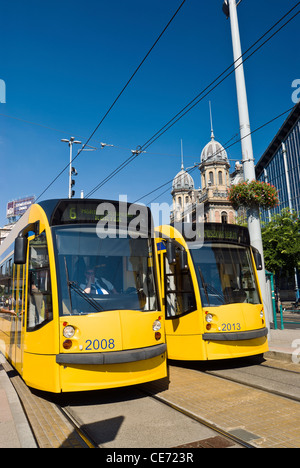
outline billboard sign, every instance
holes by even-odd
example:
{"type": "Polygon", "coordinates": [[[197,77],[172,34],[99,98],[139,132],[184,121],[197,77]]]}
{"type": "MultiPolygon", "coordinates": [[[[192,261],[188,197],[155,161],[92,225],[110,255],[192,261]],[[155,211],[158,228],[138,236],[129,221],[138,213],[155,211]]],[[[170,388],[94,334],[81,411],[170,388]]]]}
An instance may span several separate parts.
{"type": "Polygon", "coordinates": [[[24,198],[8,202],[7,207],[7,219],[18,216],[22,216],[29,207],[33,204],[35,200],[35,196],[31,196],[27,197],[24,197],[24,198]]]}
{"type": "Polygon", "coordinates": [[[14,202],[12,201],[10,202],[8,202],[7,206],[7,210],[6,214],[7,218],[13,217],[14,215],[14,202]]]}

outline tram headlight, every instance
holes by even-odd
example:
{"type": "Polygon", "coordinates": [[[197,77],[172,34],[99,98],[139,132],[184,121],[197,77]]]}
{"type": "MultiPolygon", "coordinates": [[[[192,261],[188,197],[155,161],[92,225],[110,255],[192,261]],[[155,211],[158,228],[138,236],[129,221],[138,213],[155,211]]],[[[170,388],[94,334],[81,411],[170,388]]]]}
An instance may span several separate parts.
{"type": "Polygon", "coordinates": [[[75,333],[75,330],[73,326],[68,325],[68,326],[65,327],[63,331],[63,334],[65,338],[69,339],[73,337],[75,333]]]}
{"type": "Polygon", "coordinates": [[[161,329],[161,322],[159,320],[155,320],[153,323],[152,327],[153,331],[157,331],[161,329]]]}
{"type": "Polygon", "coordinates": [[[208,313],[205,318],[208,323],[211,323],[213,321],[213,317],[212,314],[208,313]]]}
{"type": "Polygon", "coordinates": [[[260,313],[260,318],[263,318],[264,316],[264,314],[263,309],[260,313]]]}

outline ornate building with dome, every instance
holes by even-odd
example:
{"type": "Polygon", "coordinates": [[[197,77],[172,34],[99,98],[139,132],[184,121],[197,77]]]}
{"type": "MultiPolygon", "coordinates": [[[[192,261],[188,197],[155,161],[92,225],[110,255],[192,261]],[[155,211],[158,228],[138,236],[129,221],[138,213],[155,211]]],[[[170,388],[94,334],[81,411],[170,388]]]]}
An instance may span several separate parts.
{"type": "Polygon", "coordinates": [[[230,204],[227,197],[227,191],[232,183],[236,183],[243,179],[243,173],[242,166],[236,162],[235,171],[230,177],[230,165],[227,154],[224,148],[215,138],[213,128],[211,128],[211,138],[209,142],[203,149],[199,166],[201,181],[201,189],[195,189],[194,181],[190,174],[184,170],[183,161],[180,172],[174,178],[172,187],[173,207],[173,211],[171,218],[171,222],[183,220],[189,222],[196,221],[196,205],[202,203],[204,208],[203,215],[203,219],[198,219],[197,221],[224,223],[234,224],[236,219],[236,212],[230,204]]]}
{"type": "MultiPolygon", "coordinates": [[[[184,170],[184,166],[182,161],[181,170],[175,177],[173,181],[172,187],[173,207],[174,221],[180,221],[185,213],[186,217],[190,211],[191,206],[195,203],[195,192],[194,183],[193,179],[189,173],[184,170]]],[[[191,219],[186,219],[189,221],[191,219]]]]}

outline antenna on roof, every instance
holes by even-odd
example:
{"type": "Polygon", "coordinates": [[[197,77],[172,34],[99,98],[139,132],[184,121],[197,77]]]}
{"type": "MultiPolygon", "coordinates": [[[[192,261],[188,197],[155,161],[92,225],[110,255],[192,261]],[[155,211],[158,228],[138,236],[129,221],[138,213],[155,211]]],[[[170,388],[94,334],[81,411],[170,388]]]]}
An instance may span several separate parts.
{"type": "Polygon", "coordinates": [[[213,140],[215,139],[214,135],[213,124],[212,116],[211,101],[209,101],[210,116],[211,128],[211,139],[213,140]]]}
{"type": "Polygon", "coordinates": [[[183,156],[183,143],[181,138],[181,167],[182,171],[184,169],[183,156]]]}

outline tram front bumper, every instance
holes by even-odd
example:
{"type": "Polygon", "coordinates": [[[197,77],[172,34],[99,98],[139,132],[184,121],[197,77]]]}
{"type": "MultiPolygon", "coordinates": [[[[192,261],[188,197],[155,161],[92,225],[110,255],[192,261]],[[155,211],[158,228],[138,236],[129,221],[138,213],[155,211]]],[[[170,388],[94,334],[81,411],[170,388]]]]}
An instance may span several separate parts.
{"type": "Polygon", "coordinates": [[[267,329],[266,327],[261,329],[241,332],[216,333],[204,333],[202,336],[204,341],[242,341],[254,339],[266,336],[268,335],[268,327],[267,329]]]}
{"type": "Polygon", "coordinates": [[[63,353],[56,355],[56,363],[68,365],[97,365],[118,364],[134,362],[150,359],[158,356],[162,354],[166,351],[167,347],[165,343],[149,347],[129,350],[93,353],[63,353]]]}

